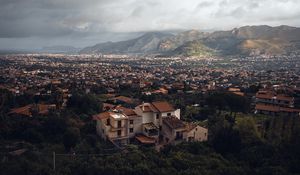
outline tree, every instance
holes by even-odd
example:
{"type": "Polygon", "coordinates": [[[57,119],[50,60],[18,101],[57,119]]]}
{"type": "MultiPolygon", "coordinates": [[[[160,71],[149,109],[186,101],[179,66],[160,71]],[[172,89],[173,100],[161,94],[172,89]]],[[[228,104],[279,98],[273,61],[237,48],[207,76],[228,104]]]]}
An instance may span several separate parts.
{"type": "Polygon", "coordinates": [[[63,142],[65,146],[66,150],[68,150],[68,151],[73,147],[76,145],[80,138],[80,130],[78,128],[70,127],[71,128],[67,128],[66,132],[64,134],[63,138],[63,142]]]}
{"type": "Polygon", "coordinates": [[[89,94],[81,94],[77,93],[77,94],[72,95],[68,101],[67,106],[70,109],[74,110],[76,113],[81,114],[86,114],[90,115],[93,114],[98,113],[101,111],[102,107],[102,103],[99,102],[99,100],[97,100],[96,96],[89,94]]]}
{"type": "Polygon", "coordinates": [[[239,133],[238,130],[234,129],[231,127],[224,127],[219,130],[219,131],[212,142],[213,144],[213,146],[217,152],[224,154],[229,153],[237,153],[240,151],[241,147],[241,138],[239,133]]]}
{"type": "Polygon", "coordinates": [[[239,132],[242,144],[247,146],[252,145],[258,144],[261,140],[253,119],[253,118],[248,117],[246,118],[241,118],[237,123],[235,127],[239,132]]]}
{"type": "Polygon", "coordinates": [[[211,107],[215,108],[219,110],[219,114],[221,111],[222,110],[224,110],[226,105],[225,96],[225,94],[223,93],[212,93],[214,94],[210,94],[206,99],[206,103],[211,107]]]}
{"type": "Polygon", "coordinates": [[[23,138],[27,141],[28,141],[32,143],[41,143],[43,140],[43,136],[40,134],[41,133],[32,128],[28,128],[30,129],[26,129],[22,134],[23,134],[23,138]]]}
{"type": "Polygon", "coordinates": [[[235,114],[238,112],[247,112],[250,105],[250,103],[246,97],[240,96],[232,93],[222,92],[217,92],[219,93],[214,93],[209,95],[206,99],[207,104],[211,107],[215,108],[219,110],[219,115],[221,110],[229,109],[231,113],[231,117],[233,113],[235,114]]]}
{"type": "Polygon", "coordinates": [[[236,116],[237,111],[238,112],[247,112],[248,108],[249,108],[250,104],[247,99],[245,97],[230,93],[226,93],[228,94],[225,94],[225,100],[226,104],[230,110],[231,114],[231,116],[233,112],[235,115],[233,116],[236,116]]]}
{"type": "Polygon", "coordinates": [[[54,142],[59,142],[61,141],[62,133],[64,133],[66,129],[67,125],[66,120],[67,122],[67,119],[54,114],[49,116],[48,117],[44,123],[43,128],[43,133],[49,141],[54,142]]]}

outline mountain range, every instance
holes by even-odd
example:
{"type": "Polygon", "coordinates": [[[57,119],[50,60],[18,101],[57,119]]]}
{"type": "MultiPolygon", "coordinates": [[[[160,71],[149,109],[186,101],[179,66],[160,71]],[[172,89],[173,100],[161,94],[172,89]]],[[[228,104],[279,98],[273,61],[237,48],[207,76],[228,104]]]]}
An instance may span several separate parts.
{"type": "Polygon", "coordinates": [[[79,53],[86,54],[93,54],[97,53],[106,54],[154,54],[166,56],[196,56],[201,57],[227,55],[248,55],[269,54],[271,55],[286,54],[300,50],[300,28],[287,26],[270,27],[265,25],[259,26],[245,26],[227,31],[203,32],[197,30],[193,30],[181,32],[176,35],[164,32],[149,32],[137,38],[129,40],[117,42],[109,42],[97,44],[93,46],[82,49],[79,53]]]}

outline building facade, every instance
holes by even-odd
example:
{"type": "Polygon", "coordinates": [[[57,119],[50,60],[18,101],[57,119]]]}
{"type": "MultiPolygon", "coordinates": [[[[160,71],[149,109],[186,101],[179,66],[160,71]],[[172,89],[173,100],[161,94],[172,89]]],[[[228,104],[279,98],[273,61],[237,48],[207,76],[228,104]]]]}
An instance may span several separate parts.
{"type": "Polygon", "coordinates": [[[108,111],[92,116],[97,123],[97,134],[106,140],[109,140],[118,145],[122,145],[127,144],[134,140],[135,140],[142,144],[175,144],[184,141],[207,141],[207,129],[197,125],[183,122],[180,118],[180,109],[175,109],[172,105],[167,102],[154,102],[150,103],[143,103],[137,106],[133,109],[131,109],[119,106],[113,108],[108,111]],[[206,131],[206,137],[202,137],[198,134],[201,134],[206,131]],[[198,132],[194,130],[195,128],[198,132]]]}
{"type": "Polygon", "coordinates": [[[300,110],[295,108],[294,107],[294,98],[285,94],[278,94],[272,91],[262,90],[260,90],[260,91],[256,93],[255,100],[255,113],[269,115],[277,116],[278,115],[299,116],[300,112],[300,110]]]}

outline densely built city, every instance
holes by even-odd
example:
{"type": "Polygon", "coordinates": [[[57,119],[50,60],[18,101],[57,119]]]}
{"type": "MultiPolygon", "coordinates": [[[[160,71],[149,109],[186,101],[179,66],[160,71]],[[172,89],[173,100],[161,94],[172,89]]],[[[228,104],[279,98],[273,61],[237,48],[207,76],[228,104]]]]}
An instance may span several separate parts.
{"type": "Polygon", "coordinates": [[[264,175],[300,175],[300,2],[296,0],[191,0],[185,1],[177,0],[20,0],[0,1],[0,175],[264,175]]]}
{"type": "Polygon", "coordinates": [[[63,163],[70,156],[78,157],[82,156],[93,157],[98,154],[109,155],[119,154],[130,149],[130,145],[137,146],[141,149],[149,148],[156,152],[163,152],[171,146],[201,144],[210,145],[219,152],[236,152],[235,144],[243,144],[243,140],[251,143],[270,139],[277,144],[288,138],[292,139],[296,125],[300,117],[300,63],[298,55],[282,56],[229,57],[225,59],[214,57],[203,59],[188,57],[142,57],[123,55],[76,54],[72,55],[60,54],[12,54],[0,56],[0,84],[2,111],[1,134],[2,139],[10,140],[1,144],[1,150],[7,152],[2,158],[4,162],[27,154],[32,151],[29,144],[47,145],[51,147],[48,158],[52,160],[54,156],[63,163]],[[62,148],[54,148],[59,142],[63,143],[63,152],[58,151],[62,148]],[[273,141],[273,134],[281,134],[278,138],[273,141]],[[233,133],[238,131],[240,139],[233,133]],[[281,129],[275,133],[273,129],[281,129]]]}

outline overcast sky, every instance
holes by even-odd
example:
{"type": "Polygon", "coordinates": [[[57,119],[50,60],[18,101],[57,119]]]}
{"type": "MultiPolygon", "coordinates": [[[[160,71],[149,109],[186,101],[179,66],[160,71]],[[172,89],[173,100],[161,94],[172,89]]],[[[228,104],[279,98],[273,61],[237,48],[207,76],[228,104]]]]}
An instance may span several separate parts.
{"type": "Polygon", "coordinates": [[[300,26],[300,0],[0,0],[0,49],[10,49],[8,48],[20,49],[39,48],[44,46],[59,45],[72,45],[78,47],[82,47],[105,41],[115,41],[130,38],[147,31],[158,31],[181,30],[197,29],[202,30],[226,30],[245,25],[258,25],[265,24],[273,26],[282,25],[300,26]]]}

